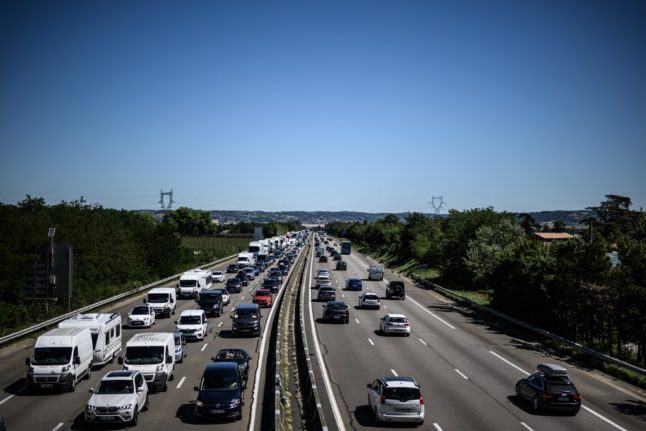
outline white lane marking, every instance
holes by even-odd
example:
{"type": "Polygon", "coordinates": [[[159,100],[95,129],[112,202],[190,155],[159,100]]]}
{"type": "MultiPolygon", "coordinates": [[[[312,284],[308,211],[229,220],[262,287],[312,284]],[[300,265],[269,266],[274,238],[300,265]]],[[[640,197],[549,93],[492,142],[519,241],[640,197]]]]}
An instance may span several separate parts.
{"type": "MultiPolygon", "coordinates": [[[[310,322],[310,326],[315,343],[315,348],[318,361],[328,397],[330,402],[337,428],[341,431],[345,431],[345,427],[331,385],[326,365],[323,358],[318,340],[317,328],[314,322],[314,316],[312,308],[312,301],[308,301],[310,322]]],[[[313,264],[314,259],[310,258],[310,274],[312,274],[313,264]]],[[[252,422],[249,427],[249,429],[253,429],[254,424],[253,422],[254,416],[252,416],[252,422]]],[[[312,286],[312,282],[310,277],[309,286],[310,290],[312,286]]],[[[256,397],[257,393],[254,393],[254,399],[258,399],[256,397]]],[[[266,325],[267,328],[270,325],[266,325]]]]}
{"type": "Polygon", "coordinates": [[[14,397],[16,395],[9,395],[9,396],[0,401],[0,405],[4,404],[7,401],[14,397]]]}
{"type": "MultiPolygon", "coordinates": [[[[581,407],[582,408],[608,424],[621,431],[629,431],[592,409],[582,404],[581,407]]],[[[496,353],[492,351],[489,352],[499,359],[528,376],[530,373],[519,367],[514,364],[496,353]]]]}
{"type": "MultiPolygon", "coordinates": [[[[452,325],[434,313],[430,311],[425,307],[410,297],[411,296],[406,296],[406,300],[410,300],[412,302],[421,309],[439,321],[453,330],[456,330],[455,326],[452,325]]],[[[390,281],[384,278],[383,282],[387,283],[390,281]]]]}
{"type": "Polygon", "coordinates": [[[624,428],[607,418],[595,411],[584,405],[581,405],[582,408],[612,426],[621,431],[626,431],[628,430],[624,428]]]}
{"type": "Polygon", "coordinates": [[[433,423],[433,425],[437,431],[443,431],[439,424],[437,423],[433,423]]]}
{"type": "Polygon", "coordinates": [[[397,377],[398,376],[397,372],[393,369],[390,370],[393,375],[397,377]]]}
{"type": "Polygon", "coordinates": [[[245,296],[242,296],[240,299],[241,301],[245,299],[245,296]]]}
{"type": "Polygon", "coordinates": [[[205,350],[208,345],[208,343],[205,343],[202,348],[201,351],[201,352],[205,351],[205,350]]]}
{"type": "Polygon", "coordinates": [[[223,322],[221,321],[218,325],[218,327],[222,327],[223,326],[223,322]]]}
{"type": "Polygon", "coordinates": [[[383,309],[388,309],[387,305],[382,306],[385,308],[383,309]]]}
{"type": "Polygon", "coordinates": [[[340,295],[344,298],[345,298],[345,295],[344,294],[340,295]]]}
{"type": "Polygon", "coordinates": [[[529,431],[535,431],[525,423],[521,421],[520,424],[529,431]]]}
{"type": "Polygon", "coordinates": [[[62,428],[64,424],[63,423],[59,423],[56,427],[54,427],[52,431],[56,431],[62,428]]]}
{"type": "Polygon", "coordinates": [[[425,346],[429,345],[423,340],[424,339],[419,338],[417,339],[425,346]]]}
{"type": "Polygon", "coordinates": [[[375,345],[373,341],[369,338],[368,340],[371,345],[374,346],[375,345]]]}
{"type": "Polygon", "coordinates": [[[504,358],[498,354],[492,351],[490,351],[490,353],[499,359],[504,362],[521,372],[526,375],[529,375],[530,373],[519,367],[514,364],[508,360],[504,358]]]}
{"type": "Polygon", "coordinates": [[[360,324],[360,322],[356,317],[355,319],[356,323],[359,324],[360,324]]]}
{"type": "Polygon", "coordinates": [[[186,378],[185,376],[184,376],[177,385],[176,388],[176,389],[180,389],[184,382],[185,382],[186,378]]]}
{"type": "Polygon", "coordinates": [[[454,369],[456,372],[457,373],[466,380],[468,380],[468,377],[459,370],[458,369],[454,369]]]}

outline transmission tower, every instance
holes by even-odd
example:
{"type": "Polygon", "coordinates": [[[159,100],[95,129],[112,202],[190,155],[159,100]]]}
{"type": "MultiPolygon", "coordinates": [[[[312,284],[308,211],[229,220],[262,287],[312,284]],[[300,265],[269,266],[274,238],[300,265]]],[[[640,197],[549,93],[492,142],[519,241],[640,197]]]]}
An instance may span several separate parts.
{"type": "Polygon", "coordinates": [[[163,192],[163,190],[160,190],[160,200],[159,202],[161,206],[161,209],[170,209],[172,208],[172,204],[176,202],[173,199],[173,193],[172,188],[170,192],[163,192]],[[169,197],[169,201],[167,205],[165,207],[164,203],[164,199],[165,195],[169,197]]]}
{"type": "Polygon", "coordinates": [[[428,204],[433,207],[435,215],[438,216],[440,213],[441,208],[447,204],[443,201],[443,196],[432,196],[432,199],[428,204]]]}

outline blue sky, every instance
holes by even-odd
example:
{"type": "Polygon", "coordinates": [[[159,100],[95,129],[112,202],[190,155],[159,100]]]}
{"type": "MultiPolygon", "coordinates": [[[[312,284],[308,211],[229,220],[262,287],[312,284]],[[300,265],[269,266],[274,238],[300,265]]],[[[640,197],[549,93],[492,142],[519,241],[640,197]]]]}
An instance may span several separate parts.
{"type": "Polygon", "coordinates": [[[160,189],[174,191],[175,205],[201,209],[280,210],[349,210],[373,212],[430,211],[431,196],[443,196],[448,208],[467,209],[492,206],[498,210],[521,211],[575,209],[597,204],[609,193],[631,196],[635,208],[646,207],[646,1],[493,0],[489,1],[218,1],[8,1],[0,2],[0,202],[15,203],[28,195],[42,197],[51,204],[80,198],[112,208],[157,209],[160,189]]]}

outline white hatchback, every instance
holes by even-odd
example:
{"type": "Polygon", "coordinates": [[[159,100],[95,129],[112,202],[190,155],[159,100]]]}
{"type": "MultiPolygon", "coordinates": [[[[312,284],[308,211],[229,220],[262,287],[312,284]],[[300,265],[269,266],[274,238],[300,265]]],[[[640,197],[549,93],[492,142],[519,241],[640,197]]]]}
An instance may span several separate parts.
{"type": "Polygon", "coordinates": [[[369,292],[365,292],[359,296],[358,303],[359,308],[365,309],[370,308],[376,309],[380,309],[380,297],[375,293],[369,292]]]}
{"type": "Polygon", "coordinates": [[[384,334],[402,334],[410,337],[410,324],[406,316],[402,314],[385,314],[380,321],[380,331],[384,334]]]}
{"type": "Polygon", "coordinates": [[[368,389],[368,398],[370,407],[374,414],[375,420],[379,425],[382,422],[402,422],[413,423],[420,425],[424,423],[425,410],[424,399],[420,391],[420,387],[414,379],[410,377],[396,376],[387,376],[376,379],[373,383],[367,385],[368,389]]]}
{"type": "Polygon", "coordinates": [[[138,327],[150,327],[155,324],[156,319],[156,315],[154,310],[152,306],[148,304],[139,304],[134,306],[128,314],[127,321],[127,326],[131,328],[138,327]]]}
{"type": "Polygon", "coordinates": [[[226,276],[224,272],[222,271],[213,271],[211,277],[213,281],[218,282],[225,282],[226,278],[226,276]]]}

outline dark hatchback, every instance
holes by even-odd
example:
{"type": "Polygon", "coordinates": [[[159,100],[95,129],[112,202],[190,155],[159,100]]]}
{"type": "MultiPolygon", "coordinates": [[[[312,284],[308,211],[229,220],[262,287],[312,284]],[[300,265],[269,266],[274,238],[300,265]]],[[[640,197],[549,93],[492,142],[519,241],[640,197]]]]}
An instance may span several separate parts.
{"type": "Polygon", "coordinates": [[[328,301],[327,304],[323,305],[323,320],[327,322],[332,321],[336,321],[344,323],[349,323],[349,306],[342,301],[328,301]]]}
{"type": "Polygon", "coordinates": [[[240,293],[242,289],[242,282],[240,279],[236,278],[231,278],[227,280],[226,285],[226,289],[231,293],[240,293]]]}
{"type": "Polygon", "coordinates": [[[344,261],[338,261],[336,265],[336,270],[347,270],[347,263],[344,261]]]}
{"type": "Polygon", "coordinates": [[[226,272],[229,273],[236,273],[239,269],[237,264],[231,264],[227,266],[226,272]]]}
{"type": "Polygon", "coordinates": [[[242,416],[242,408],[244,397],[245,384],[237,362],[233,361],[225,362],[214,362],[207,365],[200,380],[199,386],[194,388],[198,393],[195,408],[195,413],[197,418],[225,418],[240,419],[242,416]]]}
{"type": "Polygon", "coordinates": [[[196,303],[198,304],[199,308],[203,309],[206,315],[211,315],[219,317],[224,312],[224,308],[221,291],[217,290],[213,290],[203,289],[198,295],[196,299],[196,303]]]}
{"type": "Polygon", "coordinates": [[[566,411],[572,414],[576,414],[580,410],[581,404],[581,396],[567,374],[566,369],[556,364],[539,364],[537,367],[538,371],[524,379],[518,381],[515,388],[517,397],[531,401],[532,410],[537,413],[542,410],[555,410],[566,411]]]}
{"type": "Polygon", "coordinates": [[[262,287],[271,291],[271,293],[276,293],[278,292],[279,284],[278,280],[274,278],[266,278],[263,282],[262,287]]]}
{"type": "Polygon", "coordinates": [[[346,290],[356,290],[361,291],[362,289],[362,283],[361,279],[355,277],[348,279],[346,282],[346,290]]]}

